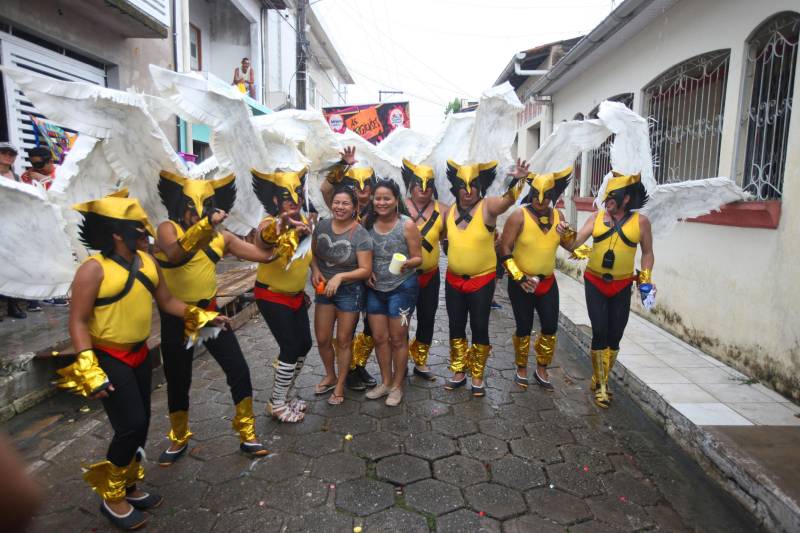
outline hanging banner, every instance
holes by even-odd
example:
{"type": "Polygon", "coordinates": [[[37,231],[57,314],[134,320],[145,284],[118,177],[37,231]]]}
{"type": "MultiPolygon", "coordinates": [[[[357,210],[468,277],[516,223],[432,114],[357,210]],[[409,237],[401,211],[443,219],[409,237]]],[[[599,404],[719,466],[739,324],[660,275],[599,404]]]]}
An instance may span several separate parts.
{"type": "Polygon", "coordinates": [[[77,137],[77,133],[68,131],[46,120],[29,115],[29,117],[34,126],[34,130],[36,137],[36,145],[45,147],[49,149],[52,155],[54,163],[61,165],[64,158],[73,145],[77,137]]]}
{"type": "Polygon", "coordinates": [[[410,128],[409,102],[392,102],[352,106],[327,107],[322,109],[326,120],[335,133],[343,133],[347,128],[375,145],[399,127],[410,128]]]}

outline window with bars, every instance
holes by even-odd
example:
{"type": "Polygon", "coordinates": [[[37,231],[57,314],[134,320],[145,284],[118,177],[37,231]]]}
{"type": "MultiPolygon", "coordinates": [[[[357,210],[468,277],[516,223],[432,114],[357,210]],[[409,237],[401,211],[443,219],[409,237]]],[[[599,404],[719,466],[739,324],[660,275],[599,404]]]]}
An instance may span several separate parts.
{"type": "MultiPolygon", "coordinates": [[[[610,150],[613,142],[614,136],[612,135],[597,148],[588,152],[588,165],[590,190],[591,196],[596,196],[603,179],[611,170],[610,150]]],[[[608,100],[623,103],[627,108],[632,109],[634,96],[633,93],[624,93],[605,99],[608,100]]],[[[599,111],[599,104],[588,115],[588,119],[596,119],[599,111]]]]}
{"type": "Polygon", "coordinates": [[[714,177],[718,172],[725,94],[730,54],[730,50],[718,50],[694,57],[677,65],[661,75],[644,89],[644,95],[650,130],[650,143],[653,156],[655,178],[659,184],[714,177]]]}
{"type": "Polygon", "coordinates": [[[798,38],[800,34],[800,14],[792,12],[782,12],[767,20],[756,29],[749,40],[746,67],[745,106],[740,124],[742,131],[740,140],[744,145],[744,150],[740,150],[740,168],[743,174],[742,187],[758,200],[780,199],[782,195],[795,74],[798,58],[798,38]]]}

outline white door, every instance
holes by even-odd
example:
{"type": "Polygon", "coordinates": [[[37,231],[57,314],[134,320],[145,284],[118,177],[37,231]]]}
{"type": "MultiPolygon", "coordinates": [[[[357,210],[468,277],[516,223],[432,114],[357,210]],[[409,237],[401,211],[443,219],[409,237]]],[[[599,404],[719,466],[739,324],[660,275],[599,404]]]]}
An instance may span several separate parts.
{"type": "MultiPolygon", "coordinates": [[[[0,31],[0,64],[30,71],[62,80],[79,81],[106,86],[106,75],[104,70],[0,31]]],[[[26,164],[27,150],[35,146],[35,136],[30,115],[40,118],[45,117],[34,108],[32,104],[16,86],[9,76],[4,75],[5,103],[8,121],[9,141],[22,150],[16,162],[16,171],[19,176],[26,164]]]]}

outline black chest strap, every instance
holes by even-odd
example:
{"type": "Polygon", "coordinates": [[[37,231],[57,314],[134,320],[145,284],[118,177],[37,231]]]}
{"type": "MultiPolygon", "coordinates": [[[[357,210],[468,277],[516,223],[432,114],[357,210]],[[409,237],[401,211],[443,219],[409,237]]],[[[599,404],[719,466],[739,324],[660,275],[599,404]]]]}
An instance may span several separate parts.
{"type": "Polygon", "coordinates": [[[424,249],[429,253],[433,250],[433,246],[426,238],[427,234],[429,233],[436,221],[440,215],[439,212],[434,210],[434,211],[424,226],[420,229],[420,233],[422,238],[421,244],[424,249]]]}
{"type": "MultiPolygon", "coordinates": [[[[183,258],[176,262],[171,262],[167,260],[157,258],[157,262],[162,268],[169,269],[178,268],[183,266],[190,262],[195,256],[197,253],[196,251],[188,254],[185,254],[183,258]]],[[[210,260],[215,264],[221,260],[221,258],[209,245],[202,250],[208,258],[210,260]]]]}
{"type": "Polygon", "coordinates": [[[131,290],[135,281],[139,281],[151,294],[155,294],[156,288],[147,276],[141,272],[141,260],[138,254],[134,255],[132,262],[129,265],[122,257],[117,254],[112,254],[108,257],[125,269],[129,273],[126,282],[121,291],[115,295],[107,297],[99,298],[95,300],[95,307],[109,305],[118,301],[125,297],[131,290]]]}
{"type": "Polygon", "coordinates": [[[637,244],[632,242],[625,234],[622,228],[627,221],[633,216],[633,212],[629,212],[618,222],[611,217],[614,226],[610,228],[604,233],[597,237],[593,237],[593,243],[601,242],[607,239],[616,233],[623,242],[629,247],[636,248],[637,244]]]}

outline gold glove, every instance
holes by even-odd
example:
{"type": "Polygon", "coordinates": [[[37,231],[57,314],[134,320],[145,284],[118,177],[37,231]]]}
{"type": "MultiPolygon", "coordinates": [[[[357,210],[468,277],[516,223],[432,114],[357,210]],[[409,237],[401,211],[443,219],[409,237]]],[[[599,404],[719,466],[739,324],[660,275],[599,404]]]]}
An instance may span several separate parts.
{"type": "Polygon", "coordinates": [[[644,269],[639,272],[638,281],[638,285],[647,284],[652,284],[652,269],[644,269]]]}
{"type": "Polygon", "coordinates": [[[275,245],[279,235],[278,229],[279,223],[278,219],[274,217],[267,217],[263,222],[264,225],[260,232],[260,236],[263,242],[269,246],[273,246],[275,245]]]}
{"type": "Polygon", "coordinates": [[[109,381],[105,373],[100,367],[96,356],[92,349],[82,351],[78,354],[75,362],[67,367],[57,370],[57,373],[62,377],[56,381],[57,387],[72,391],[86,397],[105,389],[108,385],[109,381]]]}
{"type": "Polygon", "coordinates": [[[525,179],[513,178],[504,194],[505,197],[511,198],[515,201],[518,199],[523,189],[525,183],[525,179]]]}
{"type": "Polygon", "coordinates": [[[579,246],[573,250],[569,259],[582,260],[588,259],[591,253],[592,249],[589,245],[584,244],[579,246]]]}
{"type": "Polygon", "coordinates": [[[518,282],[523,280],[526,278],[525,274],[521,271],[514,260],[511,256],[508,256],[501,261],[509,275],[513,280],[518,282]]]}
{"type": "Polygon", "coordinates": [[[220,313],[213,311],[208,311],[195,306],[187,304],[184,313],[184,336],[194,343],[199,335],[199,330],[217,317],[220,313]]]}
{"type": "Polygon", "coordinates": [[[348,165],[342,161],[340,161],[333,166],[328,172],[326,176],[326,179],[330,184],[335,185],[339,184],[344,178],[345,173],[348,169],[348,165]]]}
{"type": "Polygon", "coordinates": [[[204,217],[198,222],[186,230],[183,236],[179,238],[177,242],[186,253],[190,253],[205,248],[215,236],[215,231],[208,217],[204,217]]]}
{"type": "Polygon", "coordinates": [[[575,240],[577,233],[575,230],[568,226],[567,227],[564,232],[561,236],[561,243],[568,246],[572,244],[575,240]]]}
{"type": "Polygon", "coordinates": [[[284,257],[288,260],[292,257],[299,244],[299,237],[295,229],[291,229],[284,232],[277,238],[275,254],[280,257],[284,257]]]}

